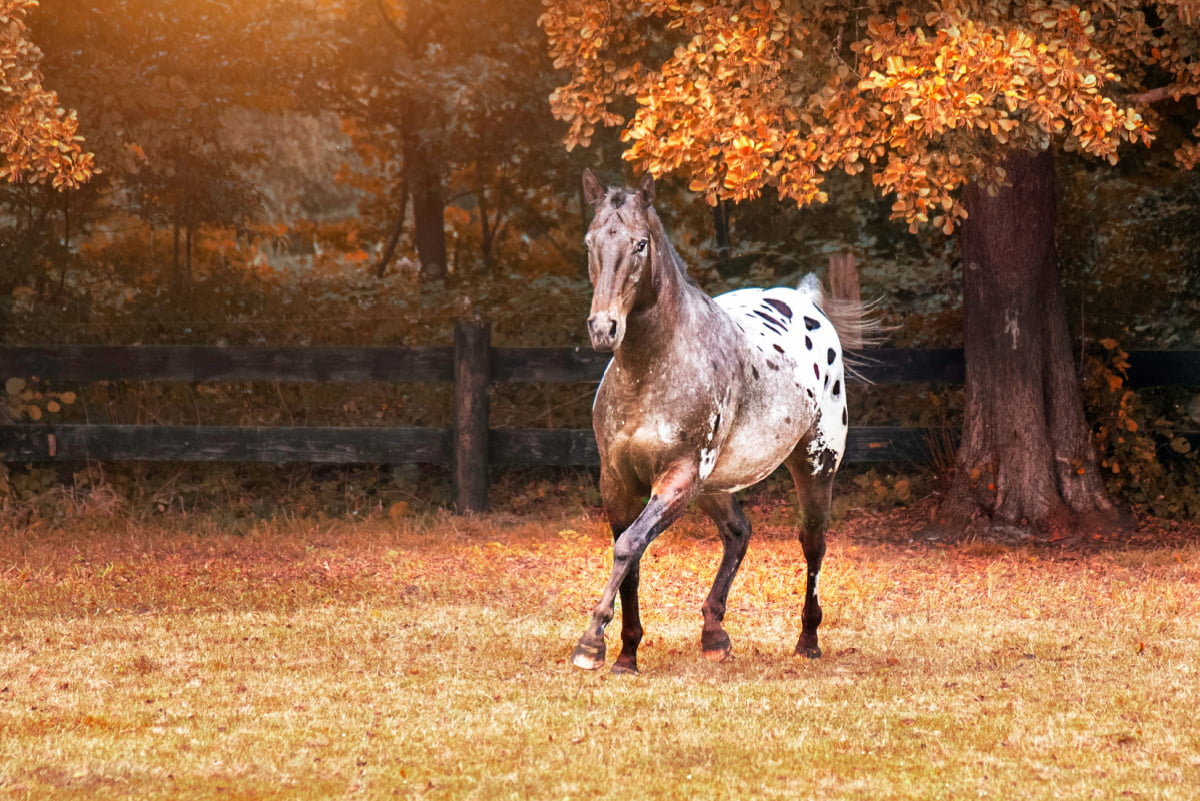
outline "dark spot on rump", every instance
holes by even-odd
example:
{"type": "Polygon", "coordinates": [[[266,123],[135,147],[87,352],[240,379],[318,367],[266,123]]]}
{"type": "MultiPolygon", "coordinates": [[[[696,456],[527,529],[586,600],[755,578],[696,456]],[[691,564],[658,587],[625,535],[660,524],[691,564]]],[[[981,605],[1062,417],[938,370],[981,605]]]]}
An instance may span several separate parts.
{"type": "Polygon", "coordinates": [[[832,391],[832,395],[836,398],[839,394],[840,396],[841,388],[840,380],[835,381],[832,391]]]}
{"type": "Polygon", "coordinates": [[[757,380],[760,378],[759,374],[756,368],[757,367],[752,366],[751,369],[752,374],[754,379],[757,380]]]}
{"type": "Polygon", "coordinates": [[[785,424],[789,424],[789,426],[792,422],[792,419],[789,417],[785,417],[785,421],[784,419],[785,424]]]}
{"type": "Polygon", "coordinates": [[[811,331],[816,329],[820,327],[820,323],[818,321],[804,315],[803,319],[807,330],[811,331]]]}
{"type": "Polygon", "coordinates": [[[785,353],[784,349],[777,343],[776,342],[773,346],[776,351],[781,354],[785,353]]]}
{"type": "Polygon", "coordinates": [[[813,389],[810,387],[806,389],[806,393],[810,399],[811,399],[815,398],[815,394],[813,389]]]}
{"type": "Polygon", "coordinates": [[[780,321],[770,315],[756,309],[755,315],[760,317],[764,322],[767,328],[773,332],[779,334],[783,333],[785,329],[780,321]]]}
{"type": "Polygon", "coordinates": [[[767,298],[765,302],[773,307],[783,315],[787,319],[791,319],[793,313],[789,306],[784,302],[780,300],[772,298],[767,298]]]}
{"type": "Polygon", "coordinates": [[[714,436],[719,429],[721,421],[721,415],[719,411],[715,416],[713,427],[714,436]]]}
{"type": "Polygon", "coordinates": [[[836,358],[836,352],[834,349],[830,348],[827,353],[828,364],[831,365],[833,364],[836,358]]]}
{"type": "Polygon", "coordinates": [[[772,370],[777,370],[779,369],[778,365],[768,359],[766,363],[768,368],[772,370]]]}
{"type": "Polygon", "coordinates": [[[843,407],[842,414],[842,424],[847,426],[848,422],[848,415],[847,410],[843,407]]]}
{"type": "Polygon", "coordinates": [[[824,388],[828,388],[829,387],[830,379],[830,373],[825,376],[824,382],[823,384],[824,388]]]}
{"type": "Polygon", "coordinates": [[[813,343],[810,337],[806,336],[805,339],[806,348],[809,350],[813,350],[813,343]]]}
{"type": "Polygon", "coordinates": [[[814,363],[814,371],[815,377],[819,380],[821,377],[820,373],[819,366],[818,364],[814,363]]]}

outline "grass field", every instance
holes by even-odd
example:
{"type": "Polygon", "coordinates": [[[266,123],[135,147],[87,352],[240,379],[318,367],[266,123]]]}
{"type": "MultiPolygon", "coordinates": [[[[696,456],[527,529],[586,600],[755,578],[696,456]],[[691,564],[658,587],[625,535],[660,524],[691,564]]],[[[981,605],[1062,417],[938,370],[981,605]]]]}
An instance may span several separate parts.
{"type": "Polygon", "coordinates": [[[652,546],[643,569],[643,609],[647,633],[636,678],[579,672],[566,661],[609,568],[607,531],[595,515],[569,511],[547,518],[433,516],[392,521],[291,521],[227,534],[205,519],[177,519],[157,524],[81,519],[63,527],[0,531],[0,798],[122,798],[738,799],[1197,798],[1200,779],[1200,548],[1189,546],[1069,552],[976,545],[949,547],[872,534],[886,519],[841,523],[833,532],[822,583],[824,659],[801,661],[790,655],[797,636],[804,562],[798,545],[772,528],[755,541],[732,594],[727,622],[737,658],[713,665],[699,656],[700,607],[719,554],[703,522],[690,519],[652,546]]]}

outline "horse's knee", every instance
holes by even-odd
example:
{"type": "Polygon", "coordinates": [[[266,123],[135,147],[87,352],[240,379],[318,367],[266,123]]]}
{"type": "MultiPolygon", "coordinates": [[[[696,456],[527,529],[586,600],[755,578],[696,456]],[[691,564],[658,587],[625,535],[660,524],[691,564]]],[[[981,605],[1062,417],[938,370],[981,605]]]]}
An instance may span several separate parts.
{"type": "Polygon", "coordinates": [[[623,535],[614,542],[614,559],[621,562],[628,561],[636,564],[640,559],[644,551],[648,544],[644,538],[623,535]]]}

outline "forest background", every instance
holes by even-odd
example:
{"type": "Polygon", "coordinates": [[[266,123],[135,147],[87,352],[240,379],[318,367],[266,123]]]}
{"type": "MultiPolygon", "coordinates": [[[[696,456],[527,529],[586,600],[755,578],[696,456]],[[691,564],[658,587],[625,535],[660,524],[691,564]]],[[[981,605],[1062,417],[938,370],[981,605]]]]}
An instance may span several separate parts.
{"type": "MultiPolygon", "coordinates": [[[[579,187],[580,170],[590,166],[610,181],[633,180],[617,130],[597,130],[587,148],[564,149],[566,125],[552,117],[548,97],[564,78],[551,64],[537,0],[409,3],[364,0],[253,3],[49,0],[28,10],[28,38],[40,49],[43,80],[74,113],[99,173],[76,190],[26,182],[0,184],[0,341],[7,343],[382,345],[447,344],[456,318],[475,314],[491,321],[496,345],[582,345],[589,292],[581,243],[588,216],[579,187]]],[[[1085,371],[1085,403],[1093,429],[1124,432],[1101,440],[1108,489],[1121,504],[1167,517],[1200,518],[1200,477],[1186,441],[1171,434],[1200,426],[1200,399],[1179,387],[1131,394],[1123,383],[1123,351],[1134,348],[1197,349],[1200,302],[1200,176],[1171,165],[1170,155],[1130,146],[1116,165],[1070,155],[1058,159],[1058,248],[1071,330],[1085,371]]],[[[892,345],[922,348],[963,344],[956,238],[937,228],[908,229],[865,175],[828,177],[828,203],[802,209],[773,195],[712,206],[681,176],[662,176],[657,207],[695,279],[711,294],[744,285],[794,284],[808,271],[822,273],[830,255],[851,251],[860,265],[864,296],[877,298],[892,345]]],[[[79,466],[69,471],[9,464],[0,489],[7,511],[22,517],[60,514],[64,506],[108,504],[152,513],[204,510],[241,518],[291,511],[333,514],[404,514],[446,503],[447,477],[428,470],[128,464],[79,466]]],[[[13,418],[124,423],[448,425],[447,386],[230,385],[44,387],[5,375],[9,413],[13,418]]],[[[961,387],[916,386],[882,392],[863,387],[853,399],[856,424],[928,425],[958,431],[963,401],[961,387]]],[[[587,427],[592,389],[547,385],[494,390],[494,426],[587,427]]],[[[904,505],[939,491],[954,460],[946,453],[926,470],[854,469],[842,480],[841,508],[904,505]]],[[[536,472],[496,476],[510,509],[543,503],[549,493],[596,503],[591,475],[536,472]]]]}

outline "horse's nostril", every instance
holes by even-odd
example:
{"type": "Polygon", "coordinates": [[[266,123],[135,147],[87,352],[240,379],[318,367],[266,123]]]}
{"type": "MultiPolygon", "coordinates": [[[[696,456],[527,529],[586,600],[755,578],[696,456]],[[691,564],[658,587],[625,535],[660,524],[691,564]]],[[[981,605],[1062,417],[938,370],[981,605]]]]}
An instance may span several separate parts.
{"type": "Polygon", "coordinates": [[[593,337],[610,340],[615,340],[618,332],[618,321],[605,314],[600,314],[592,316],[588,320],[588,326],[589,332],[593,337]]]}

